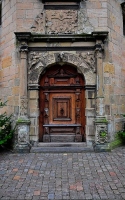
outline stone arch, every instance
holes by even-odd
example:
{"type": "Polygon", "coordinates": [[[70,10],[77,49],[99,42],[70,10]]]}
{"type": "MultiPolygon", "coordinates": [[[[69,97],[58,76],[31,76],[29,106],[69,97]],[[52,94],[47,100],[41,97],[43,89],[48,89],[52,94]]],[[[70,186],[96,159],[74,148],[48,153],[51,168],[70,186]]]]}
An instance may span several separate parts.
{"type": "Polygon", "coordinates": [[[39,84],[39,79],[41,75],[42,74],[46,71],[45,70],[48,66],[52,66],[54,64],[60,63],[73,65],[77,67],[78,72],[82,74],[84,76],[85,80],[85,85],[95,85],[96,83],[96,73],[95,60],[94,53],[92,52],[82,52],[77,53],[61,52],[30,52],[29,54],[29,58],[28,77],[28,84],[39,84]]]}

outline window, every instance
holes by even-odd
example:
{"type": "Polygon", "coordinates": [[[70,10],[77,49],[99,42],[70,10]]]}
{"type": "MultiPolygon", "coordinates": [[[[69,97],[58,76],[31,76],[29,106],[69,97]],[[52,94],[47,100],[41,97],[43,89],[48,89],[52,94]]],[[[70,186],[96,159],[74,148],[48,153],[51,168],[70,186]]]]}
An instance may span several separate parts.
{"type": "Polygon", "coordinates": [[[123,3],[121,4],[122,8],[123,18],[123,35],[125,35],[125,3],[123,3]]]}
{"type": "Polygon", "coordinates": [[[60,1],[54,0],[42,0],[42,1],[44,4],[44,8],[47,9],[55,10],[56,9],[78,9],[79,8],[79,4],[80,0],[64,0],[60,1]]]}

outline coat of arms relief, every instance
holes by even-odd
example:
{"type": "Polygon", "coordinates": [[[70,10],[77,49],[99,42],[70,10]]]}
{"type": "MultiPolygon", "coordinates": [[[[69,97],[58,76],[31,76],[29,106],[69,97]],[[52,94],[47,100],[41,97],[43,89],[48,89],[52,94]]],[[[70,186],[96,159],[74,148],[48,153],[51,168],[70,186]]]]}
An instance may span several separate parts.
{"type": "Polygon", "coordinates": [[[36,33],[45,34],[70,34],[85,33],[89,33],[94,30],[93,29],[92,25],[90,23],[85,9],[81,9],[80,11],[74,10],[47,10],[43,11],[39,14],[36,17],[31,28],[31,31],[36,33]]]}

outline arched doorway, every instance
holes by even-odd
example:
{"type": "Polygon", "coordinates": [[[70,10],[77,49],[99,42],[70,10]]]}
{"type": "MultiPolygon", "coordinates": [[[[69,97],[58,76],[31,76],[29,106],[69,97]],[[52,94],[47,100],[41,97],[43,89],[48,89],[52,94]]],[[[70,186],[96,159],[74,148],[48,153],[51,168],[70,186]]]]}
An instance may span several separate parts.
{"type": "Polygon", "coordinates": [[[72,66],[67,64],[62,66],[58,64],[47,69],[45,74],[40,78],[39,103],[40,112],[39,123],[39,141],[42,142],[80,142],[85,141],[85,126],[86,122],[85,117],[85,102],[84,79],[82,75],[78,73],[76,68],[72,66]]]}

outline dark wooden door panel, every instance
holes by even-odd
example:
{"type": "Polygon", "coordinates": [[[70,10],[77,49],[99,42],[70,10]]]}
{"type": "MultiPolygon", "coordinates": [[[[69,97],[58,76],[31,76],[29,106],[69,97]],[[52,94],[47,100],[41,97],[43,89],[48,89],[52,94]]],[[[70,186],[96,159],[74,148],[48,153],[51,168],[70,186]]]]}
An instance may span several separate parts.
{"type": "Polygon", "coordinates": [[[85,137],[84,131],[85,127],[85,99],[84,84],[84,80],[82,76],[78,74],[76,68],[69,66],[61,66],[57,65],[47,70],[47,71],[41,79],[40,82],[40,95],[39,97],[40,101],[39,107],[40,105],[40,115],[39,119],[40,135],[40,141],[49,142],[78,142],[82,141],[85,137]]]}
{"type": "Polygon", "coordinates": [[[49,113],[50,111],[50,121],[49,119],[50,124],[67,124],[67,123],[69,124],[74,123],[75,125],[75,110],[74,106],[75,100],[74,94],[69,94],[65,93],[59,94],[61,93],[53,93],[51,94],[50,92],[49,113]]]}

